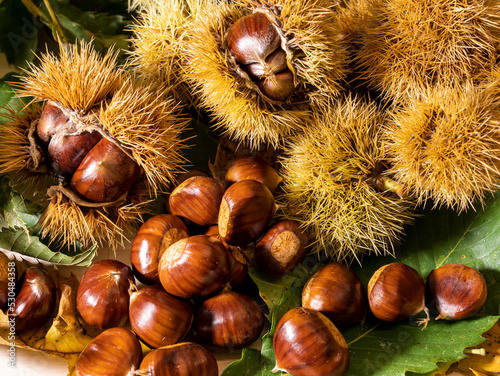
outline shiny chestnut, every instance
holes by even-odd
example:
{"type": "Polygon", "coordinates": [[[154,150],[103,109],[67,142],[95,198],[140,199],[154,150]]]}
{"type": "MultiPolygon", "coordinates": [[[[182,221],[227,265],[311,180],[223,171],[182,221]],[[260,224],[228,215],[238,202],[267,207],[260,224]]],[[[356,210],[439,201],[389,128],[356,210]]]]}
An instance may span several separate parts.
{"type": "Polygon", "coordinates": [[[302,306],[319,311],[329,318],[337,328],[341,329],[362,321],[365,317],[367,309],[367,301],[365,289],[359,277],[349,268],[342,264],[333,262],[324,266],[313,275],[307,282],[302,292],[302,306]]]}
{"type": "MultiPolygon", "coordinates": [[[[229,282],[232,287],[236,287],[242,284],[245,278],[248,273],[248,263],[242,255],[240,247],[231,246],[227,244],[222,241],[222,242],[226,247],[228,254],[230,266],[230,273],[229,282]]],[[[218,230],[218,226],[214,225],[209,227],[203,234],[207,236],[213,236],[220,240],[220,236],[218,230]]]]}
{"type": "Polygon", "coordinates": [[[34,266],[29,268],[19,277],[18,285],[20,288],[16,295],[13,307],[11,306],[9,311],[15,318],[16,331],[20,333],[30,330],[34,330],[43,325],[55,314],[56,298],[57,293],[54,279],[50,275],[47,271],[38,266],[34,266]]]}
{"type": "Polygon", "coordinates": [[[72,188],[87,200],[100,203],[105,202],[112,202],[117,200],[127,193],[139,175],[140,169],[136,162],[126,154],[113,142],[103,138],[87,153],[73,175],[71,181],[72,188]]]}
{"type": "Polygon", "coordinates": [[[290,272],[303,260],[307,253],[308,237],[304,230],[297,221],[289,220],[280,220],[273,225],[263,236],[255,246],[255,264],[266,273],[272,276],[282,276],[290,272]]]}
{"type": "Polygon", "coordinates": [[[172,214],[185,219],[199,226],[208,226],[217,223],[220,204],[224,190],[223,185],[217,180],[211,177],[203,176],[194,176],[180,183],[170,195],[168,200],[170,211],[172,214]]]}
{"type": "Polygon", "coordinates": [[[276,365],[273,372],[283,371],[295,376],[310,376],[314,375],[329,376],[342,376],[347,372],[350,361],[350,353],[344,337],[331,321],[324,315],[317,311],[302,307],[298,307],[290,310],[280,319],[276,327],[273,339],[273,346],[276,357],[276,365]]]}
{"type": "Polygon", "coordinates": [[[256,11],[237,20],[228,30],[226,36],[226,44],[229,52],[241,69],[247,73],[249,78],[256,83],[263,95],[272,100],[279,101],[284,101],[295,92],[295,80],[293,74],[288,67],[286,52],[281,48],[282,40],[277,28],[264,12],[256,11]]]}
{"type": "Polygon", "coordinates": [[[219,233],[223,241],[230,245],[241,246],[252,242],[258,239],[263,234],[270,223],[276,210],[276,206],[273,194],[264,184],[254,180],[242,180],[236,182],[226,189],[222,198],[218,219],[219,233]]]}
{"type": "Polygon", "coordinates": [[[100,329],[104,329],[119,326],[126,322],[128,318],[129,308],[129,292],[130,284],[134,277],[132,270],[128,265],[116,260],[102,260],[90,266],[83,275],[77,290],[76,305],[78,311],[83,320],[90,325],[100,329]]]}
{"type": "Polygon", "coordinates": [[[219,376],[218,364],[213,354],[199,344],[190,342],[185,342],[167,346],[153,350],[146,355],[141,363],[140,368],[141,375],[160,376],[219,376]]]}
{"type": "Polygon", "coordinates": [[[145,284],[159,284],[158,267],[159,261],[164,251],[178,240],[189,237],[189,230],[181,219],[171,214],[160,214],[149,219],[141,225],[132,242],[131,249],[131,262],[134,273],[138,280],[145,284]]]}
{"type": "Polygon", "coordinates": [[[487,298],[487,285],[483,276],[477,269],[463,264],[455,263],[450,263],[441,266],[433,270],[428,276],[426,282],[428,297],[431,306],[436,308],[439,313],[436,319],[456,320],[465,318],[474,314],[482,308],[487,298]]]}
{"type": "Polygon", "coordinates": [[[190,298],[206,296],[215,292],[223,288],[228,281],[230,273],[229,257],[226,248],[223,243],[214,237],[210,237],[203,235],[195,235],[178,241],[170,246],[163,254],[160,260],[158,269],[160,281],[164,289],[169,293],[175,296],[183,298],[190,298]]]}
{"type": "Polygon", "coordinates": [[[142,349],[139,341],[135,335],[129,330],[122,328],[111,328],[104,331],[90,341],[81,353],[76,363],[75,370],[76,376],[126,376],[133,375],[135,371],[139,368],[142,358],[142,349]]]}
{"type": "Polygon", "coordinates": [[[275,192],[282,179],[271,165],[257,156],[248,155],[246,156],[240,156],[231,162],[225,175],[225,181],[228,186],[238,181],[250,179],[258,181],[266,186],[271,192],[275,192]]]}
{"type": "MultiPolygon", "coordinates": [[[[405,264],[396,262],[382,266],[372,276],[369,281],[367,291],[369,306],[372,313],[379,319],[384,321],[395,322],[404,320],[423,311],[428,315],[428,310],[425,304],[425,287],[423,279],[417,271],[411,267],[405,264]]],[[[428,319],[422,321],[425,325],[428,319]]]]}
{"type": "Polygon", "coordinates": [[[130,323],[133,330],[140,339],[151,348],[156,348],[173,344],[179,342],[186,334],[190,328],[193,320],[194,309],[191,303],[179,299],[165,292],[161,286],[149,286],[137,291],[132,292],[130,297],[129,318],[130,323]]]}
{"type": "Polygon", "coordinates": [[[195,323],[195,328],[197,335],[197,340],[201,343],[232,351],[241,349],[251,344],[258,339],[263,328],[264,320],[264,315],[262,310],[256,301],[249,297],[243,294],[231,291],[225,291],[204,301],[196,314],[195,323]]]}

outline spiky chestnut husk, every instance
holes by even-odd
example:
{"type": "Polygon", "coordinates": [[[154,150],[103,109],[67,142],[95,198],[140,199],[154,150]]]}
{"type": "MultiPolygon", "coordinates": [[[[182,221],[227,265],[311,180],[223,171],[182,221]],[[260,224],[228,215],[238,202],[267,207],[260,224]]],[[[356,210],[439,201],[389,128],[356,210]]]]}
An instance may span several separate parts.
{"type": "Polygon", "coordinates": [[[394,111],[385,133],[392,165],[391,169],[397,180],[404,184],[417,199],[418,203],[432,202],[435,207],[444,206],[461,211],[471,208],[475,203],[484,201],[485,196],[500,188],[500,156],[498,151],[500,147],[500,98],[493,90],[468,85],[462,88],[449,89],[445,91],[437,90],[428,91],[425,98],[408,102],[394,111]]]}
{"type": "Polygon", "coordinates": [[[0,173],[10,175],[19,191],[36,193],[33,200],[43,208],[40,220],[41,236],[70,245],[80,240],[84,245],[107,242],[114,248],[122,243],[126,235],[148,210],[147,203],[157,193],[167,189],[184,162],[179,152],[185,146],[180,134],[188,122],[180,116],[179,109],[172,100],[161,98],[144,83],[125,73],[116,63],[116,54],[110,53],[100,57],[90,45],[83,42],[79,45],[61,47],[60,57],[49,53],[41,56],[40,65],[30,67],[17,91],[19,96],[35,97],[35,101],[51,101],[70,119],[76,124],[78,132],[94,130],[116,145],[140,167],[141,172],[139,178],[126,195],[114,202],[94,203],[84,200],[72,191],[66,181],[49,170],[44,149],[36,134],[36,127],[43,108],[37,103],[21,112],[12,110],[9,115],[9,121],[0,129],[0,141],[4,147],[0,152],[0,173]],[[26,189],[27,182],[34,184],[26,189]]]}
{"type": "Polygon", "coordinates": [[[308,132],[292,138],[285,148],[285,154],[282,158],[283,193],[279,195],[278,201],[282,206],[282,215],[286,218],[298,221],[305,227],[314,241],[312,245],[313,249],[327,255],[332,260],[349,264],[355,259],[360,262],[363,254],[382,254],[393,253],[393,247],[403,234],[404,226],[412,220],[414,204],[410,200],[398,197],[403,195],[398,184],[386,175],[387,161],[387,151],[382,139],[381,127],[386,120],[385,114],[376,104],[353,97],[347,97],[339,101],[324,114],[318,114],[315,119],[315,127],[308,132]]]}
{"type": "Polygon", "coordinates": [[[349,8],[356,9],[355,13],[357,20],[351,17],[353,28],[358,30],[354,42],[360,46],[355,60],[364,79],[375,88],[394,98],[418,97],[429,87],[445,88],[459,86],[466,80],[471,78],[477,70],[494,63],[498,55],[500,31],[500,5],[497,1],[483,0],[436,1],[432,0],[354,0],[349,8]]]}
{"type": "Polygon", "coordinates": [[[166,91],[180,101],[190,103],[192,99],[182,73],[185,62],[184,46],[187,41],[191,23],[198,13],[204,2],[199,0],[172,0],[168,1],[156,0],[133,0],[130,8],[138,10],[138,17],[128,28],[132,32],[131,47],[129,51],[129,64],[137,74],[150,82],[161,91],[166,91]]]}
{"type": "MultiPolygon", "coordinates": [[[[261,144],[269,144],[275,147],[280,146],[286,137],[303,129],[304,124],[311,120],[311,112],[326,107],[341,90],[341,82],[345,74],[345,63],[344,48],[333,17],[335,4],[330,1],[318,0],[293,0],[281,1],[273,0],[262,2],[251,0],[241,0],[233,2],[225,1],[220,2],[208,1],[192,25],[190,39],[186,46],[188,55],[186,73],[191,83],[193,92],[199,96],[199,106],[213,114],[216,129],[220,129],[229,137],[240,142],[247,142],[255,147],[261,144]],[[286,64],[293,75],[295,90],[286,100],[273,100],[263,94],[262,90],[237,61],[229,51],[227,39],[228,31],[235,22],[243,17],[260,11],[272,24],[279,36],[282,48],[286,55],[286,64]]],[[[268,79],[273,82],[273,75],[268,79]]]]}

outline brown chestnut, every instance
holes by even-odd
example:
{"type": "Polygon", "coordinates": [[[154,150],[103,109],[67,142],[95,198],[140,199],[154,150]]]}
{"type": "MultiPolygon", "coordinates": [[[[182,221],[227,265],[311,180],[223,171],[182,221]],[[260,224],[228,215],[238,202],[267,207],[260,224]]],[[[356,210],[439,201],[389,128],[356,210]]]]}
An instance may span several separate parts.
{"type": "Polygon", "coordinates": [[[71,179],[71,185],[73,189],[86,199],[90,201],[99,203],[106,202],[113,202],[125,195],[134,183],[140,172],[140,169],[136,162],[121,150],[115,143],[110,141],[103,137],[85,156],[71,179]]]}
{"type": "Polygon", "coordinates": [[[15,318],[16,331],[21,333],[27,330],[35,330],[42,325],[46,324],[47,320],[53,315],[56,303],[56,287],[53,279],[45,269],[35,266],[26,269],[19,279],[18,284],[20,288],[15,298],[14,305],[9,308],[10,312],[15,318]]]}
{"type": "Polygon", "coordinates": [[[278,49],[281,49],[281,38],[275,27],[264,13],[260,12],[255,12],[239,19],[227,30],[226,41],[229,51],[238,63],[244,65],[258,63],[265,67],[266,58],[278,49]]]}
{"type": "Polygon", "coordinates": [[[139,281],[145,284],[159,284],[158,267],[159,261],[164,251],[171,245],[181,239],[189,237],[188,229],[182,220],[175,216],[170,214],[160,214],[149,219],[141,225],[132,242],[131,249],[131,262],[134,273],[139,281]]]}
{"type": "Polygon", "coordinates": [[[240,66],[257,85],[264,96],[275,101],[284,101],[294,93],[296,85],[294,74],[288,67],[287,54],[282,48],[281,37],[275,25],[264,12],[257,11],[237,20],[228,30],[226,36],[226,43],[230,54],[240,66]]]}
{"type": "Polygon", "coordinates": [[[423,311],[427,313],[427,319],[421,321],[425,325],[429,316],[425,303],[425,287],[423,279],[417,271],[406,264],[395,262],[381,267],[373,274],[369,281],[367,291],[369,306],[373,314],[379,319],[384,321],[395,322],[404,320],[423,311]]]}
{"type": "Polygon", "coordinates": [[[90,266],[83,275],[79,284],[77,291],[76,305],[82,319],[89,325],[102,329],[123,325],[128,318],[129,308],[129,290],[131,281],[133,281],[133,273],[131,268],[120,261],[114,260],[102,260],[90,266]]]}
{"type": "Polygon", "coordinates": [[[131,331],[123,328],[111,328],[104,331],[90,341],[81,353],[76,363],[75,370],[77,376],[127,376],[131,375],[139,368],[142,357],[142,349],[139,341],[131,331]]]}
{"type": "Polygon", "coordinates": [[[242,180],[236,182],[226,189],[222,198],[218,219],[219,233],[223,241],[230,245],[240,246],[247,244],[256,240],[263,234],[270,222],[276,210],[276,206],[273,194],[264,184],[254,180],[242,180]]]}
{"type": "Polygon", "coordinates": [[[140,368],[141,375],[160,376],[219,376],[218,364],[213,354],[199,344],[188,342],[185,342],[167,346],[153,350],[146,355],[141,363],[140,368]]]}
{"type": "Polygon", "coordinates": [[[38,122],[37,127],[37,134],[40,139],[43,143],[48,144],[51,138],[63,127],[64,127],[69,119],[56,104],[55,102],[51,101],[47,101],[38,122]]]}
{"type": "Polygon", "coordinates": [[[55,172],[65,177],[71,178],[85,157],[96,144],[100,141],[102,137],[100,133],[96,131],[92,132],[83,132],[79,134],[66,134],[63,132],[59,132],[52,137],[48,146],[48,153],[50,157],[51,164],[55,172]]]}
{"type": "Polygon", "coordinates": [[[324,266],[314,274],[307,282],[302,292],[302,306],[308,308],[316,310],[322,313],[326,316],[340,329],[347,327],[361,321],[365,318],[367,307],[367,300],[365,290],[359,277],[349,268],[342,264],[333,262],[324,266]]]}
{"type": "Polygon", "coordinates": [[[487,284],[482,274],[476,269],[466,265],[458,263],[449,263],[435,269],[428,275],[426,282],[427,291],[431,305],[436,308],[439,313],[436,319],[456,320],[468,317],[476,313],[485,303],[487,296],[487,284]]]}
{"type": "Polygon", "coordinates": [[[308,238],[305,232],[297,221],[289,220],[282,220],[275,223],[263,236],[256,245],[255,250],[255,262],[263,271],[272,276],[282,276],[292,271],[304,258],[307,252],[308,238]]]}
{"type": "Polygon", "coordinates": [[[225,175],[225,181],[228,186],[238,181],[250,179],[258,181],[264,184],[273,193],[282,179],[274,168],[264,160],[256,156],[249,155],[247,156],[241,156],[232,161],[225,175]]]}
{"type": "Polygon", "coordinates": [[[241,349],[251,344],[258,339],[263,328],[264,320],[264,315],[261,308],[255,300],[243,294],[230,291],[225,291],[204,301],[196,314],[195,323],[195,328],[197,335],[197,340],[201,343],[232,351],[241,349]]]}
{"type": "Polygon", "coordinates": [[[209,236],[213,236],[220,240],[226,247],[228,254],[230,266],[230,273],[229,282],[232,287],[238,286],[242,284],[248,272],[248,264],[245,259],[241,255],[241,251],[239,247],[231,246],[223,242],[220,238],[217,225],[209,227],[204,233],[204,235],[209,236]]]}
{"type": "Polygon", "coordinates": [[[211,177],[203,176],[194,176],[179,184],[170,195],[168,200],[170,211],[173,215],[184,218],[197,225],[202,226],[208,226],[217,223],[218,214],[221,200],[224,192],[224,187],[219,181],[211,177]]]}
{"type": "Polygon", "coordinates": [[[102,137],[100,133],[96,131],[90,132],[79,132],[75,123],[70,120],[54,102],[48,101],[45,106],[37,125],[37,133],[42,142],[49,145],[47,149],[51,165],[55,172],[67,178],[71,178],[71,176],[76,170],[85,156],[102,137]]]}
{"type": "Polygon", "coordinates": [[[175,296],[183,298],[189,298],[205,296],[213,293],[221,289],[228,281],[230,273],[229,259],[226,248],[223,243],[214,237],[210,237],[203,235],[195,235],[178,241],[170,246],[163,254],[160,260],[158,269],[160,281],[164,289],[169,293],[175,296]]]}
{"type": "Polygon", "coordinates": [[[319,312],[308,308],[298,307],[290,310],[280,319],[276,327],[273,339],[273,346],[276,357],[276,365],[273,372],[283,371],[295,376],[311,376],[315,375],[328,376],[341,376],[346,373],[350,362],[350,355],[348,347],[344,338],[340,332],[328,318],[319,312]]]}
{"type": "Polygon", "coordinates": [[[167,293],[159,286],[149,286],[140,290],[132,292],[130,297],[129,318],[132,329],[141,340],[151,348],[156,348],[173,344],[179,342],[186,334],[190,328],[193,320],[194,309],[190,302],[180,300],[167,293]]]}

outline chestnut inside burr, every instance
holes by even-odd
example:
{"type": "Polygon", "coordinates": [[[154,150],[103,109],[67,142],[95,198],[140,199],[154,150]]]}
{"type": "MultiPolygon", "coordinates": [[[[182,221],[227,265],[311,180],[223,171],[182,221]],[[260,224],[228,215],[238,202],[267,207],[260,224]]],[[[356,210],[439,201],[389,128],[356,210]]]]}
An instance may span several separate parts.
{"type": "Polygon", "coordinates": [[[273,101],[285,101],[295,92],[295,79],[293,73],[288,67],[286,51],[282,47],[282,40],[277,28],[264,12],[256,12],[238,19],[228,30],[226,36],[227,47],[230,54],[241,68],[256,85],[264,96],[273,101]]]}
{"type": "Polygon", "coordinates": [[[45,150],[49,166],[63,184],[68,186],[71,181],[71,188],[85,200],[95,203],[103,203],[116,201],[126,194],[133,184],[140,173],[140,169],[136,162],[115,143],[103,137],[99,131],[85,128],[69,117],[56,103],[48,101],[37,124],[37,133],[40,143],[45,150]]]}

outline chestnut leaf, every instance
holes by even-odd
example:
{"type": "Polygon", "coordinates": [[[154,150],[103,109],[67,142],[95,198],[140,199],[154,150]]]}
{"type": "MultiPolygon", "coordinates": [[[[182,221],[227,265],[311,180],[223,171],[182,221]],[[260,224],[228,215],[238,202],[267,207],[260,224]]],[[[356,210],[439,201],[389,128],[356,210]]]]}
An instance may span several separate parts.
{"type": "Polygon", "coordinates": [[[71,249],[59,248],[56,244],[52,244],[50,247],[46,244],[37,235],[37,224],[39,217],[39,208],[18,194],[13,190],[8,177],[4,176],[0,178],[0,248],[56,264],[87,266],[90,265],[97,252],[97,246],[92,246],[85,250],[81,248],[80,244],[76,244],[71,249]]]}

